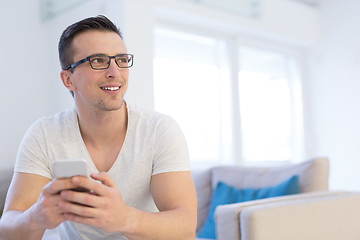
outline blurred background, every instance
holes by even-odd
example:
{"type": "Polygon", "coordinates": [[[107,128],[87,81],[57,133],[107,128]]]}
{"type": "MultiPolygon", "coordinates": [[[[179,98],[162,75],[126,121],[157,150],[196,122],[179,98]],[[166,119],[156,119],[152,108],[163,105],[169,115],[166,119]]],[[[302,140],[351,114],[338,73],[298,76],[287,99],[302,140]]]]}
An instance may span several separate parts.
{"type": "Polygon", "coordinates": [[[130,71],[129,88],[125,98],[129,102],[170,115],[178,122],[183,130],[189,145],[192,167],[196,168],[219,164],[250,165],[275,164],[286,162],[299,162],[318,156],[324,156],[330,158],[330,189],[360,190],[360,114],[358,109],[360,102],[360,31],[356,28],[360,22],[360,1],[353,0],[115,0],[0,0],[0,24],[1,28],[0,49],[1,82],[0,93],[0,169],[13,168],[18,146],[28,127],[39,118],[74,106],[72,98],[61,82],[57,48],[58,40],[63,30],[69,25],[84,18],[101,14],[106,15],[121,29],[129,52],[135,55],[134,66],[130,71]]]}

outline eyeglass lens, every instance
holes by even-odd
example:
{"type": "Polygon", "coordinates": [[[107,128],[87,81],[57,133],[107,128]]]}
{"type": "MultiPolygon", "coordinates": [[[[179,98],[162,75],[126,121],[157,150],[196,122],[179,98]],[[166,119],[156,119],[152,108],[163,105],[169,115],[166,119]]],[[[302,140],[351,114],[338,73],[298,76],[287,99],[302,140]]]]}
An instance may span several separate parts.
{"type": "MultiPolygon", "coordinates": [[[[106,55],[96,55],[98,56],[93,56],[89,58],[92,69],[105,69],[109,67],[110,61],[110,57],[106,55]]],[[[132,66],[132,57],[133,56],[125,54],[127,55],[120,54],[122,55],[117,55],[114,57],[115,59],[116,64],[121,68],[127,68],[132,66]]]]}

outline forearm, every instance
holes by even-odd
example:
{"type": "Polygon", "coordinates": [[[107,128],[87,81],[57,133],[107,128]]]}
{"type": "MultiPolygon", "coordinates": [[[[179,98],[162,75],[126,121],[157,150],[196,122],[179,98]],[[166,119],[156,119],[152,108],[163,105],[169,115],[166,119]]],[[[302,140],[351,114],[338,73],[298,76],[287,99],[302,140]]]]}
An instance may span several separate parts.
{"type": "Polygon", "coordinates": [[[21,240],[26,239],[33,240],[31,239],[37,240],[41,239],[44,233],[45,228],[39,225],[39,224],[32,220],[30,210],[29,208],[28,210],[24,212],[20,211],[12,210],[5,212],[0,221],[0,239],[5,240],[9,239],[14,240],[18,239],[21,240]]]}
{"type": "Polygon", "coordinates": [[[156,213],[150,213],[131,208],[132,213],[128,219],[130,219],[130,225],[124,225],[129,227],[130,232],[124,231],[123,232],[128,238],[133,240],[142,239],[156,239],[193,240],[195,239],[197,217],[196,202],[196,194],[192,179],[190,172],[178,172],[174,173],[164,173],[153,176],[151,182],[151,189],[154,201],[160,212],[156,213]]]}
{"type": "Polygon", "coordinates": [[[155,239],[159,240],[163,239],[184,240],[194,240],[195,236],[196,222],[196,214],[193,214],[184,209],[177,209],[169,211],[165,211],[154,213],[144,212],[136,209],[132,209],[131,215],[125,227],[126,228],[123,232],[124,235],[133,240],[142,239],[149,239],[147,240],[155,239]]]}

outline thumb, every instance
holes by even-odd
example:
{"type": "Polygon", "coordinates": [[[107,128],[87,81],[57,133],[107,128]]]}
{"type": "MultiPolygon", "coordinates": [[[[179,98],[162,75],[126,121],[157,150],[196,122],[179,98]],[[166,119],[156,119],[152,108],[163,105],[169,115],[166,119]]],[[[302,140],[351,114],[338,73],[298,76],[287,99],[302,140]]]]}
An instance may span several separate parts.
{"type": "Polygon", "coordinates": [[[93,173],[89,176],[95,180],[99,181],[103,184],[109,187],[116,187],[116,185],[113,181],[108,174],[109,173],[104,172],[100,172],[98,173],[93,173]]]}

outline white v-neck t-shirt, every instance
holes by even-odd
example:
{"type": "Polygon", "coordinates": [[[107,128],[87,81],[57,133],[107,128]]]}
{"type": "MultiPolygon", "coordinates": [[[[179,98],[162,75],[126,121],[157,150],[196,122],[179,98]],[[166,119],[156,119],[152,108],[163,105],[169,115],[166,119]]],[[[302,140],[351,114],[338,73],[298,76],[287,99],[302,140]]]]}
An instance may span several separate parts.
{"type": "MultiPolygon", "coordinates": [[[[119,155],[108,173],[117,186],[124,200],[128,205],[147,212],[154,212],[158,211],[153,201],[150,189],[151,176],[160,173],[179,171],[190,171],[189,155],[185,139],[177,123],[170,117],[156,112],[140,110],[133,105],[127,104],[128,118],[128,126],[124,142],[119,155]]],[[[40,175],[50,179],[54,179],[52,164],[53,160],[68,158],[75,159],[82,158],[87,160],[89,173],[99,172],[95,166],[87,150],[80,133],[76,108],[47,117],[40,118],[27,131],[20,145],[15,166],[15,171],[40,175]]],[[[112,234],[105,233],[98,229],[88,226],[67,221],[59,225],[58,230],[61,239],[128,239],[118,233],[112,234]]]]}

